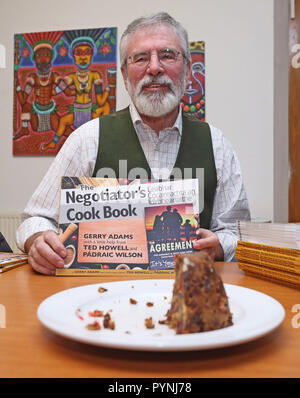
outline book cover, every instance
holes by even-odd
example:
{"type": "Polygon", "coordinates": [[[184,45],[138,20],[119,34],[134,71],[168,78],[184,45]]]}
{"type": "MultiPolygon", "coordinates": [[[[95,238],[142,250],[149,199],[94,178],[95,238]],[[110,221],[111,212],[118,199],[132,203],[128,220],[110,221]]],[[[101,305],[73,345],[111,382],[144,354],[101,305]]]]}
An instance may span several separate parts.
{"type": "Polygon", "coordinates": [[[144,183],[138,180],[127,181],[108,178],[62,177],[59,223],[60,233],[60,238],[67,250],[67,255],[64,268],[56,271],[56,275],[91,275],[111,272],[116,273],[133,272],[166,271],[174,268],[174,254],[193,251],[192,244],[197,226],[199,209],[198,180],[194,179],[175,181],[144,183]],[[179,226],[169,227],[167,221],[168,206],[181,222],[179,226]],[[155,215],[160,215],[162,224],[161,237],[156,236],[158,222],[154,223],[155,215]]]}
{"type": "Polygon", "coordinates": [[[174,255],[178,253],[191,253],[193,250],[193,242],[196,238],[196,229],[197,225],[195,217],[192,203],[162,206],[145,207],[145,217],[149,258],[149,265],[150,269],[166,269],[174,267],[174,255]]]}

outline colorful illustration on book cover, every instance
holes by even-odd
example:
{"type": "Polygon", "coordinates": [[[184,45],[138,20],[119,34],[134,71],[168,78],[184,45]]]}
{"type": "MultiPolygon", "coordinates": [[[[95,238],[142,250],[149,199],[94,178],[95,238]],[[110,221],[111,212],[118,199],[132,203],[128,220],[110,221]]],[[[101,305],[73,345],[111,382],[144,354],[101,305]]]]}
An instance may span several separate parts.
{"type": "Polygon", "coordinates": [[[74,30],[16,34],[14,38],[14,108],[13,131],[13,155],[56,155],[67,138],[73,131],[87,121],[112,112],[116,111],[116,55],[117,27],[106,28],[74,30]]]}
{"type": "Polygon", "coordinates": [[[184,203],[174,205],[149,207],[145,208],[145,214],[146,230],[148,243],[149,263],[150,269],[165,269],[174,267],[174,255],[178,253],[193,252],[193,242],[196,238],[196,222],[194,214],[193,205],[184,203]]]}
{"type": "Polygon", "coordinates": [[[202,121],[205,121],[205,41],[199,41],[190,43],[190,48],[192,60],[191,67],[191,74],[192,78],[189,82],[184,96],[181,101],[181,106],[184,112],[194,116],[202,121]]]}

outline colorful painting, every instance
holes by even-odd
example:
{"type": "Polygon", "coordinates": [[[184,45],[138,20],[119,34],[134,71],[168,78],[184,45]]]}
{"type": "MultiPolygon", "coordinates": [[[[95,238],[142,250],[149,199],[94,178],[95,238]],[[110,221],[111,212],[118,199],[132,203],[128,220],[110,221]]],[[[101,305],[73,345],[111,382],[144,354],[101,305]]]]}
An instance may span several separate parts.
{"type": "Polygon", "coordinates": [[[191,58],[192,56],[191,73],[192,79],[190,80],[184,96],[181,101],[181,105],[184,111],[194,116],[202,121],[205,121],[205,41],[199,41],[197,42],[191,42],[190,44],[191,58]]]}
{"type": "Polygon", "coordinates": [[[74,130],[87,121],[112,112],[116,111],[116,60],[117,28],[105,28],[59,31],[35,33],[16,34],[14,38],[14,102],[13,135],[13,155],[56,155],[65,141],[74,130]]]}

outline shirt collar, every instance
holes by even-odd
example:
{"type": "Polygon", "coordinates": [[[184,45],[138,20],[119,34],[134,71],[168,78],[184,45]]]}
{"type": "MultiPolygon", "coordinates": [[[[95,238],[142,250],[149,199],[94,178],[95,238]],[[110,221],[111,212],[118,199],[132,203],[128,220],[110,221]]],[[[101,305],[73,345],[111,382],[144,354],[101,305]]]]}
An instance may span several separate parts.
{"type": "MultiPolygon", "coordinates": [[[[143,122],[135,106],[131,100],[129,107],[129,109],[132,121],[135,127],[138,124],[144,123],[143,122]]],[[[179,106],[179,110],[177,118],[173,126],[172,125],[172,129],[177,129],[178,133],[179,131],[180,137],[182,134],[182,110],[180,104],[179,106]]]]}

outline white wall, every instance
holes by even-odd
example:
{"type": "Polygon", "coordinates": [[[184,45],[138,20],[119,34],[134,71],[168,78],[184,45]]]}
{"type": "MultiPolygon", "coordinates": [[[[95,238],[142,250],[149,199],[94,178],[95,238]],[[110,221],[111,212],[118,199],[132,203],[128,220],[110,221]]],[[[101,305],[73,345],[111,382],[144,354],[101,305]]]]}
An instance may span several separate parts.
{"type": "MultiPolygon", "coordinates": [[[[118,26],[118,39],[128,23],[136,17],[158,11],[167,11],[184,25],[189,32],[190,40],[204,40],[206,44],[206,81],[207,121],[222,129],[233,145],[239,157],[253,217],[273,219],[274,202],[273,197],[274,180],[273,171],[273,119],[274,107],[273,94],[274,90],[273,31],[273,21],[274,7],[273,0],[190,0],[186,2],[179,0],[118,0],[107,2],[96,0],[53,0],[49,1],[31,0],[2,0],[0,7],[0,43],[6,47],[6,69],[0,69],[0,101],[1,139],[0,152],[1,198],[0,211],[21,211],[50,164],[52,157],[17,157],[12,155],[13,63],[13,34],[25,32],[110,26],[118,26]]],[[[127,97],[120,73],[118,73],[117,98],[117,110],[127,105],[127,97]]]]}

